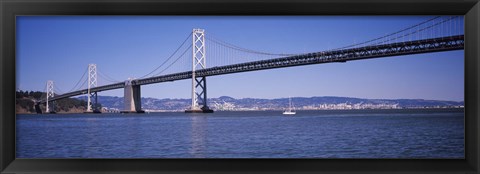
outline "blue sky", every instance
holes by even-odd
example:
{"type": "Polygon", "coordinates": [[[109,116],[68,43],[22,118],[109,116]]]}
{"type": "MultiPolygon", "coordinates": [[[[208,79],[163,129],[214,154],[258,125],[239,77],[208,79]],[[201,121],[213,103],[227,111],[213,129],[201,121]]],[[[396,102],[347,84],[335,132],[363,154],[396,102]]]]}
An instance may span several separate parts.
{"type": "MultiPolygon", "coordinates": [[[[274,17],[264,16],[239,17],[170,16],[19,16],[17,20],[17,89],[43,91],[47,80],[53,80],[58,89],[66,92],[73,88],[83,74],[89,63],[95,63],[101,72],[114,79],[123,81],[130,77],[137,78],[149,73],[162,63],[185,39],[191,33],[193,28],[203,28],[206,32],[206,37],[213,36],[227,42],[249,49],[277,53],[297,53],[322,51],[368,40],[393,32],[432,18],[432,16],[316,16],[291,17],[281,16],[274,17]]],[[[229,96],[237,98],[276,98],[294,96],[308,97],[315,96],[337,96],[392,99],[407,98],[464,101],[464,51],[450,51],[444,52],[372,59],[341,63],[321,64],[207,77],[209,97],[229,96]]],[[[169,98],[191,98],[191,79],[172,82],[142,86],[142,97],[169,98]]],[[[98,95],[123,96],[123,89],[100,92],[98,95]]],[[[188,56],[180,67],[172,66],[171,72],[189,69],[188,56]]],[[[459,20],[454,27],[459,33],[463,33],[463,20],[459,20]]],[[[207,66],[209,61],[224,61],[217,58],[207,51],[207,66]]],[[[99,85],[104,85],[110,82],[99,78],[99,85]]],[[[432,34],[444,32],[440,30],[432,34]]]]}

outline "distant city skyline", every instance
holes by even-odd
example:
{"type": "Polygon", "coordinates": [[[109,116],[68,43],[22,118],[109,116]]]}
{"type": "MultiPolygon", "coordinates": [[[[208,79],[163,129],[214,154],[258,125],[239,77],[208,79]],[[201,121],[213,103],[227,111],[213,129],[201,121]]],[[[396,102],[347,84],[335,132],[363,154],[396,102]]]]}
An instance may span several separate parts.
{"type": "MultiPolygon", "coordinates": [[[[338,16],[282,17],[254,17],[148,16],[18,16],[17,20],[17,89],[23,90],[44,91],[46,80],[53,80],[58,89],[66,92],[76,85],[89,63],[95,63],[100,71],[113,79],[122,81],[132,77],[139,78],[155,69],[181,44],[194,28],[201,28],[215,36],[241,47],[268,52],[285,53],[317,52],[340,47],[372,39],[432,18],[432,16],[338,16]]],[[[453,51],[392,57],[294,67],[207,77],[208,97],[230,96],[236,98],[264,98],[268,99],[287,97],[335,96],[374,99],[418,99],[464,101],[464,51],[453,51]]],[[[191,79],[178,81],[142,86],[142,97],[165,98],[191,98],[191,79]]],[[[123,96],[123,88],[99,93],[104,96],[123,96]]],[[[99,81],[99,86],[111,83],[106,81],[99,81]]],[[[463,30],[463,22],[458,24],[459,30],[463,30]]],[[[185,64],[186,69],[192,65],[185,64]]],[[[207,66],[209,55],[207,51],[207,66]]]]}

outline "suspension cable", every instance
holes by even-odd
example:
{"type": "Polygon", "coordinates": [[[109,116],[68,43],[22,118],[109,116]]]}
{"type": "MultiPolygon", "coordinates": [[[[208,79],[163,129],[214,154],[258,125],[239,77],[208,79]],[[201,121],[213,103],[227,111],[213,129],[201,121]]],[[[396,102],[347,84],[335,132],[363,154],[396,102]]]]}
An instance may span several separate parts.
{"type": "Polygon", "coordinates": [[[155,75],[156,76],[160,75],[162,73],[172,66],[174,64],[179,60],[181,59],[179,58],[182,58],[189,49],[193,47],[192,46],[191,44],[188,48],[186,48],[184,52],[174,61],[170,64],[164,69],[155,75]]]}
{"type": "Polygon", "coordinates": [[[60,89],[57,85],[53,85],[55,90],[56,90],[60,93],[58,94],[63,94],[64,93],[63,90],[60,89]]]}
{"type": "Polygon", "coordinates": [[[442,16],[437,16],[435,17],[430,19],[409,27],[403,29],[386,35],[369,40],[355,44],[350,45],[333,49],[330,50],[334,51],[332,50],[338,50],[353,47],[360,45],[366,44],[372,42],[379,40],[384,39],[389,36],[390,36],[406,31],[416,27],[434,20],[439,18],[442,16]]]}
{"type": "Polygon", "coordinates": [[[164,61],[161,65],[157,66],[154,70],[147,74],[139,78],[143,78],[146,77],[150,75],[156,71],[161,67],[167,63],[183,46],[192,35],[192,34],[191,32],[188,36],[176,50],[164,61]]]}
{"type": "Polygon", "coordinates": [[[83,86],[84,87],[85,86],[88,80],[85,80],[82,85],[77,88],[76,91],[81,90],[83,86]]]}
{"type": "Polygon", "coordinates": [[[97,73],[105,80],[109,81],[110,82],[116,83],[117,82],[121,82],[117,80],[113,78],[112,78],[106,74],[99,70],[96,71],[100,73],[97,73]]]}
{"type": "Polygon", "coordinates": [[[88,69],[87,67],[82,76],[73,88],[69,91],[67,92],[70,92],[74,90],[82,80],[87,72],[88,70],[88,69]]]}
{"type": "Polygon", "coordinates": [[[206,37],[206,39],[223,46],[240,51],[257,54],[265,55],[282,56],[288,56],[297,55],[295,54],[289,54],[275,53],[271,53],[259,51],[249,49],[238,46],[221,40],[217,38],[213,35],[210,33],[209,32],[209,37],[206,37]]]}

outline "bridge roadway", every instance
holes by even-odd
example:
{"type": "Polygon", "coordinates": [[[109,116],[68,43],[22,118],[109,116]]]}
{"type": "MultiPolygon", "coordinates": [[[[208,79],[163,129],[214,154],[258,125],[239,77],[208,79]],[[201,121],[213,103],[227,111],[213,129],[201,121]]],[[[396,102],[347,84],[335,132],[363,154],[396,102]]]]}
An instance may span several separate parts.
{"type": "MultiPolygon", "coordinates": [[[[212,76],[251,71],[306,65],[327,63],[336,62],[343,62],[356,60],[394,56],[445,51],[458,50],[464,49],[464,35],[451,36],[395,43],[346,49],[321,52],[317,52],[272,59],[235,64],[208,68],[196,71],[196,77],[212,76]]],[[[133,80],[131,85],[145,85],[180,80],[188,79],[192,78],[192,71],[183,72],[146,78],[133,80]]],[[[112,84],[91,88],[91,92],[96,92],[124,88],[125,84],[124,82],[112,84]]],[[[88,93],[87,89],[84,89],[55,96],[48,101],[52,101],[88,93]]],[[[45,103],[45,101],[40,101],[40,103],[45,103]]]]}

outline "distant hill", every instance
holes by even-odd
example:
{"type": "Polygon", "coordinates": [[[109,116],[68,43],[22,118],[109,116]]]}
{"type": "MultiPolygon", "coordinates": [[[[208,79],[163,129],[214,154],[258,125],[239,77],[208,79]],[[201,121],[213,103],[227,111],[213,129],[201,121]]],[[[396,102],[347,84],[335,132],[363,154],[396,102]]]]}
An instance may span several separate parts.
{"type": "MultiPolygon", "coordinates": [[[[462,107],[464,106],[464,102],[434,100],[412,99],[367,99],[344,97],[325,96],[321,97],[293,97],[292,100],[296,109],[300,110],[305,109],[371,109],[414,108],[443,108],[462,107]]],[[[215,98],[209,98],[208,101],[210,107],[216,110],[282,110],[288,106],[288,98],[269,99],[247,98],[237,99],[226,96],[215,98]]],[[[142,108],[148,110],[159,110],[180,111],[190,107],[191,99],[172,99],[168,98],[164,99],[148,98],[141,98],[142,102],[142,108]]],[[[124,101],[123,97],[98,96],[99,103],[104,107],[122,110],[124,106],[124,101]]],[[[86,100],[86,96],[82,96],[77,99],[86,100]]]]}

